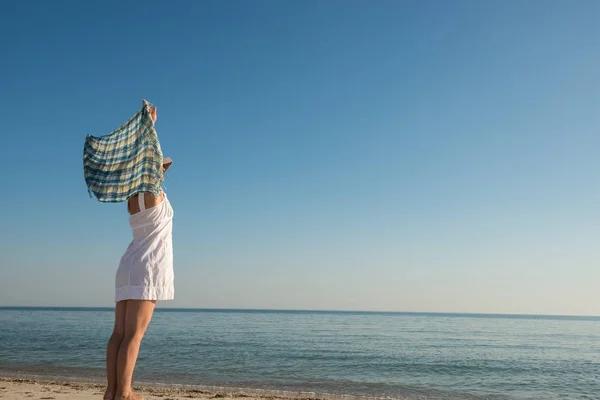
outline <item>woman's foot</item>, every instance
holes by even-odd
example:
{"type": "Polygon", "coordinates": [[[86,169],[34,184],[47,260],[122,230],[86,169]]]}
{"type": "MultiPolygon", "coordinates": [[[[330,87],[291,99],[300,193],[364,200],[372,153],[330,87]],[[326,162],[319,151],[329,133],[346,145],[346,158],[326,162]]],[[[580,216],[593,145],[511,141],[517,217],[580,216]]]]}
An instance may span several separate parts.
{"type": "Polygon", "coordinates": [[[115,395],[114,391],[107,389],[105,392],[103,399],[104,400],[113,400],[115,399],[115,395]]]}
{"type": "Polygon", "coordinates": [[[115,397],[115,400],[144,400],[142,396],[135,394],[137,393],[131,392],[127,395],[123,394],[123,395],[115,397]]]}

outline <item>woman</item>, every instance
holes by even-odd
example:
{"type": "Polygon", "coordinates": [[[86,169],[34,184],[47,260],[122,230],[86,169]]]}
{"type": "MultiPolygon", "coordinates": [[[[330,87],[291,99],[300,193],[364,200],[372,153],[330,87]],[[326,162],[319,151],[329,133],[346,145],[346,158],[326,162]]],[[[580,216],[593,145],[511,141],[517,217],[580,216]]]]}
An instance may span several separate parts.
{"type": "MultiPolygon", "coordinates": [[[[104,400],[142,400],[142,397],[132,392],[132,378],[141,342],[152,316],[157,300],[172,300],[174,296],[173,271],[172,231],[173,210],[162,189],[157,197],[150,193],[138,193],[128,199],[129,222],[133,232],[133,239],[122,258],[116,274],[116,302],[114,330],[108,342],[106,364],[108,385],[104,396],[104,400]]],[[[171,166],[173,161],[166,157],[163,161],[163,173],[171,166]]],[[[157,120],[157,110],[154,106],[149,113],[153,123],[157,120]]]]}

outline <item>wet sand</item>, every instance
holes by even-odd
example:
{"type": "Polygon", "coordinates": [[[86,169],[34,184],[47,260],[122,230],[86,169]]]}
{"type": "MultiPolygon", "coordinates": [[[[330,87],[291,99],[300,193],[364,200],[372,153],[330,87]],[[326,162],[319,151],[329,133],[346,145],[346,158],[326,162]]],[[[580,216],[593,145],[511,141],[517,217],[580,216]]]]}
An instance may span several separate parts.
{"type": "MultiPolygon", "coordinates": [[[[28,400],[33,399],[38,400],[97,400],[103,397],[105,386],[93,383],[73,382],[67,382],[0,377],[0,400],[28,400]]],[[[267,396],[261,396],[256,394],[217,392],[189,389],[146,387],[134,387],[135,391],[147,400],[176,400],[199,399],[223,399],[246,398],[250,400],[301,399],[301,397],[267,396]]],[[[305,399],[315,400],[315,397],[306,397],[305,399]]]]}

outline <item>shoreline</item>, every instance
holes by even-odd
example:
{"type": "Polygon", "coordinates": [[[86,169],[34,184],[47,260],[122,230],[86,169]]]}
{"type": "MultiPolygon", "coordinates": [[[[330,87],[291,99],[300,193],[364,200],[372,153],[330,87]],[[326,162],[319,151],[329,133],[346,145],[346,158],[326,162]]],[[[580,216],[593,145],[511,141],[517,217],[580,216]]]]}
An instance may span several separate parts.
{"type": "MultiPolygon", "coordinates": [[[[134,391],[143,396],[145,400],[215,399],[220,398],[226,399],[245,398],[255,400],[317,400],[340,399],[348,400],[357,399],[363,400],[380,398],[351,395],[305,392],[280,391],[284,394],[274,394],[272,390],[214,387],[210,389],[196,388],[202,386],[188,385],[171,385],[144,383],[134,384],[134,391]]],[[[23,400],[27,399],[70,400],[78,399],[83,400],[102,399],[106,385],[90,380],[69,378],[61,379],[51,379],[40,377],[30,377],[0,376],[0,399],[23,400]]],[[[398,400],[402,400],[405,398],[394,398],[398,400]]]]}

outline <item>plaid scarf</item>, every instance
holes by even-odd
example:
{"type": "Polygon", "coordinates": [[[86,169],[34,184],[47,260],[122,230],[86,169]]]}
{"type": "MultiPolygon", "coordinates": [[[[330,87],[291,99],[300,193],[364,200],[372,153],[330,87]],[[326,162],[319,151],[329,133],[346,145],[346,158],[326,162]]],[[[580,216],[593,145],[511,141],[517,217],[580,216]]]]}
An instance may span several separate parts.
{"type": "Polygon", "coordinates": [[[148,110],[154,105],[144,100],[142,108],[126,123],[111,133],[102,137],[86,136],[83,155],[84,167],[84,175],[90,197],[94,194],[100,202],[119,202],[124,201],[139,192],[149,192],[159,196],[160,186],[163,176],[162,163],[163,157],[156,131],[148,110]]]}

